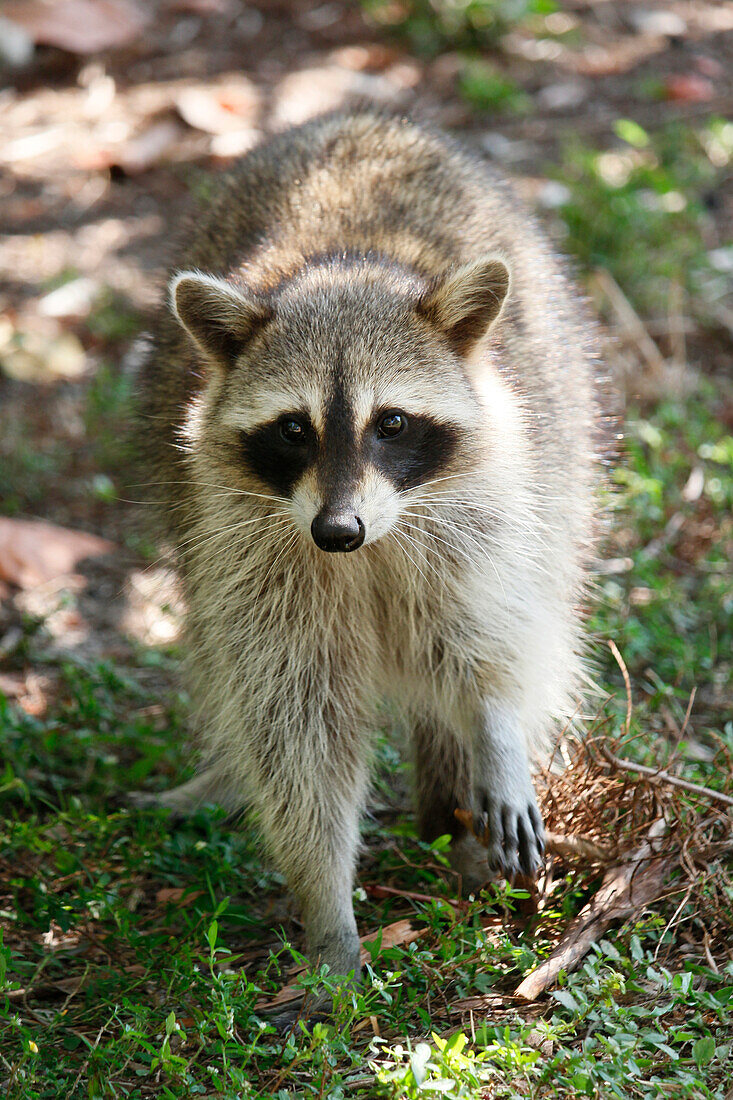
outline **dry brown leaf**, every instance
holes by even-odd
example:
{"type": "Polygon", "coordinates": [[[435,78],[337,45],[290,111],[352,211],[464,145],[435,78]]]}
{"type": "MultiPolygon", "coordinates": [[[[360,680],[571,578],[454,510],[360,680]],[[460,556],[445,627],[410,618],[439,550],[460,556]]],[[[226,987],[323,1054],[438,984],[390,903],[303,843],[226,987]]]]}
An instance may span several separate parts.
{"type": "Polygon", "coordinates": [[[191,13],[199,15],[224,15],[230,12],[233,5],[231,0],[167,0],[165,7],[169,10],[175,12],[191,13]]]}
{"type": "Polygon", "coordinates": [[[3,17],[23,28],[35,43],[55,46],[77,54],[88,54],[128,44],[139,36],[148,21],[148,15],[130,0],[12,0],[2,8],[3,17]]]}
{"type": "Polygon", "coordinates": [[[178,904],[184,907],[189,905],[197,898],[203,894],[202,890],[192,891],[185,887],[183,888],[162,888],[157,891],[155,896],[156,900],[159,904],[178,904]]]}
{"type": "Polygon", "coordinates": [[[664,97],[672,102],[695,103],[708,102],[715,97],[715,87],[712,81],[703,76],[692,73],[684,74],[680,73],[668,76],[664,83],[664,97]]]}
{"type": "Polygon", "coordinates": [[[259,91],[246,77],[233,77],[214,85],[188,86],[180,91],[176,98],[176,106],[182,118],[191,127],[215,135],[251,128],[256,120],[260,102],[259,91]]]}
{"type": "Polygon", "coordinates": [[[52,383],[61,378],[78,378],[85,372],[87,365],[86,353],[78,337],[73,332],[63,332],[57,322],[51,326],[53,331],[17,331],[10,325],[4,326],[0,334],[0,370],[9,377],[19,381],[35,383],[52,383]]]}
{"type": "Polygon", "coordinates": [[[360,937],[362,946],[361,953],[361,962],[364,963],[371,957],[369,952],[363,945],[376,941],[381,933],[381,939],[380,950],[386,950],[393,947],[414,942],[422,935],[422,930],[413,929],[410,919],[402,919],[373,932],[360,937]]]}
{"type": "Polygon", "coordinates": [[[172,119],[161,119],[126,142],[111,146],[83,147],[74,157],[75,166],[88,170],[99,170],[117,167],[121,169],[128,175],[136,175],[145,171],[165,160],[167,155],[180,141],[184,131],[182,126],[172,119]]]}
{"type": "Polygon", "coordinates": [[[26,520],[0,517],[0,578],[22,589],[30,589],[59,577],[74,573],[77,567],[84,559],[96,557],[112,552],[115,548],[113,543],[91,534],[60,527],[42,520],[26,520]]]}

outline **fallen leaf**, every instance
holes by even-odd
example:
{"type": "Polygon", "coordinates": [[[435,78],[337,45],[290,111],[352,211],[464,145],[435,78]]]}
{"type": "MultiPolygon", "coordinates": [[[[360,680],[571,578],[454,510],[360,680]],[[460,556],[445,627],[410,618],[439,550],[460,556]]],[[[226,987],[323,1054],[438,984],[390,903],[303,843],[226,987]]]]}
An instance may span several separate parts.
{"type": "Polygon", "coordinates": [[[628,19],[637,33],[655,36],[678,38],[684,36],[687,31],[687,23],[679,14],[669,11],[642,8],[637,10],[633,10],[628,13],[628,19]]]}
{"type": "Polygon", "coordinates": [[[332,51],[331,60],[337,65],[353,71],[382,71],[392,64],[400,60],[402,55],[396,48],[379,43],[368,43],[356,45],[345,46],[332,51]]]}
{"type": "Polygon", "coordinates": [[[190,86],[183,89],[176,97],[176,106],[182,118],[189,126],[210,134],[222,134],[251,128],[256,118],[260,103],[258,89],[244,77],[235,77],[217,84],[190,86]]]}
{"type": "Polygon", "coordinates": [[[448,1006],[450,1014],[473,1012],[477,1014],[487,1014],[493,1010],[506,1007],[507,997],[497,993],[488,993],[482,995],[464,998],[454,1001],[448,1006]]]}
{"type": "Polygon", "coordinates": [[[95,299],[99,293],[99,286],[93,279],[81,277],[66,283],[47,294],[38,301],[38,310],[41,315],[56,318],[79,317],[86,317],[89,313],[95,299]]]}
{"type": "Polygon", "coordinates": [[[190,905],[197,898],[203,894],[202,890],[192,891],[185,887],[183,888],[161,888],[156,893],[156,901],[160,904],[178,904],[184,907],[190,905]]]}
{"type": "Polygon", "coordinates": [[[81,342],[74,333],[61,331],[46,333],[38,331],[8,331],[5,327],[0,334],[0,370],[9,377],[18,381],[33,382],[51,382],[59,378],[76,378],[83,374],[86,368],[86,356],[81,342]]]}
{"type": "Polygon", "coordinates": [[[422,931],[414,928],[409,919],[402,919],[361,937],[361,960],[362,964],[370,959],[371,955],[364,945],[376,941],[381,934],[380,951],[404,944],[408,944],[415,941],[422,935],[422,931]]]}
{"type": "Polygon", "coordinates": [[[148,15],[130,0],[15,0],[3,6],[3,17],[23,28],[34,42],[59,47],[73,53],[88,54],[128,44],[139,36],[148,21],[148,15]]]}
{"type": "Polygon", "coordinates": [[[320,113],[340,108],[352,99],[366,98],[379,103],[395,103],[401,90],[392,78],[394,73],[377,75],[333,66],[324,67],[289,72],[280,82],[277,88],[272,118],[279,125],[298,124],[320,113]]]}
{"type": "MultiPolygon", "coordinates": [[[[36,717],[42,716],[46,712],[48,705],[48,694],[53,682],[50,677],[40,675],[27,671],[22,673],[0,673],[0,692],[7,697],[17,700],[18,704],[26,713],[36,717]]],[[[2,647],[0,643],[0,658],[2,655],[2,647]]]]}
{"type": "Polygon", "coordinates": [[[171,11],[197,14],[204,15],[223,15],[229,13],[232,9],[232,0],[167,0],[165,7],[171,11]]]}
{"type": "Polygon", "coordinates": [[[135,175],[143,172],[164,160],[168,152],[176,145],[183,135],[183,128],[174,121],[169,119],[157,122],[129,141],[111,156],[110,164],[118,166],[128,175],[135,175]]]}
{"type": "Polygon", "coordinates": [[[692,74],[680,74],[669,76],[665,81],[663,86],[665,98],[671,101],[692,103],[707,102],[713,98],[715,93],[714,85],[707,77],[690,73],[692,74]]]}
{"type": "Polygon", "coordinates": [[[83,559],[109,554],[115,548],[113,543],[94,535],[57,526],[42,520],[28,520],[0,517],[0,578],[22,589],[30,589],[59,577],[74,573],[76,568],[83,559]]]}

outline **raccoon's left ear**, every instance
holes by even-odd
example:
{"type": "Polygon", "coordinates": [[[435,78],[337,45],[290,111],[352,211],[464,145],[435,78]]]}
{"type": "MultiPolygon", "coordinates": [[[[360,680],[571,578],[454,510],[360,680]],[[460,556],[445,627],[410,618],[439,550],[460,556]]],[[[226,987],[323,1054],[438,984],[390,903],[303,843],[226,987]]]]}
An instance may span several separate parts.
{"type": "Polygon", "coordinates": [[[509,288],[510,277],[508,268],[502,260],[494,255],[487,255],[448,273],[437,285],[432,287],[418,305],[418,311],[446,334],[457,354],[466,355],[497,318],[501,310],[509,288]]]}
{"type": "Polygon", "coordinates": [[[193,271],[184,271],[173,277],[169,287],[171,307],[182,326],[208,358],[224,369],[232,367],[241,351],[257,330],[267,322],[272,314],[272,308],[266,301],[224,279],[193,271]]]}

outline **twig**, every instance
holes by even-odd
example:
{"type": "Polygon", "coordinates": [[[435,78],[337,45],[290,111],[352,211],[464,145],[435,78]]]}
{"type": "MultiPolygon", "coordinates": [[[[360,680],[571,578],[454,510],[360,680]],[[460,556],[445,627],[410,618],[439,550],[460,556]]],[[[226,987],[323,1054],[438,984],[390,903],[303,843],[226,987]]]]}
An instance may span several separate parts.
{"type": "Polygon", "coordinates": [[[674,363],[684,366],[687,361],[687,353],[685,335],[685,328],[683,316],[684,294],[683,288],[679,280],[674,280],[670,286],[668,298],[668,312],[669,322],[667,334],[669,338],[672,352],[672,359],[674,363]]]}
{"type": "Polygon", "coordinates": [[[698,886],[697,880],[693,880],[689,885],[687,891],[670,919],[667,923],[659,939],[653,958],[656,963],[667,933],[678,923],[678,918],[687,904],[693,892],[698,886]]]}
{"type": "Polygon", "coordinates": [[[643,548],[642,553],[645,560],[652,560],[657,558],[668,546],[676,537],[683,526],[685,521],[685,515],[681,510],[672,515],[659,536],[652,540],[643,548]]]}
{"type": "Polygon", "coordinates": [[[625,335],[633,341],[641,355],[651,369],[653,375],[658,378],[662,377],[665,369],[665,361],[657,345],[652,339],[639,316],[613,277],[605,269],[598,269],[593,276],[593,280],[608,301],[625,335]]]}
{"type": "Polygon", "coordinates": [[[733,797],[705,786],[688,781],[673,775],[665,771],[619,758],[610,752],[605,745],[601,744],[600,749],[609,764],[621,770],[640,773],[652,780],[667,783],[726,805],[733,807],[733,797]]]}
{"type": "Polygon", "coordinates": [[[109,1018],[107,1022],[101,1026],[94,1042],[90,1047],[87,1056],[84,1061],[70,1090],[69,1095],[73,1095],[85,1072],[89,1064],[92,1055],[98,1046],[104,1033],[112,1022],[115,1017],[116,1009],[109,1018]]]}
{"type": "MultiPolygon", "coordinates": [[[[545,848],[548,853],[567,859],[580,859],[595,863],[608,863],[613,857],[609,851],[584,838],[548,831],[545,836],[545,848]]],[[[453,814],[459,822],[485,847],[487,847],[488,836],[481,837],[474,831],[472,814],[468,811],[461,809],[456,809],[453,814]]]]}
{"type": "Polygon", "coordinates": [[[445,902],[458,910],[468,908],[468,902],[458,899],[444,898],[417,892],[407,891],[379,884],[371,884],[364,887],[366,894],[377,899],[392,898],[399,898],[422,903],[439,902],[445,902]]]}
{"type": "Polygon", "coordinates": [[[608,863],[613,857],[610,851],[584,838],[572,835],[566,835],[548,831],[545,837],[545,847],[548,852],[565,859],[585,860],[594,863],[608,863]]]}
{"type": "Polygon", "coordinates": [[[625,737],[629,736],[632,711],[632,698],[630,678],[626,664],[619,650],[614,641],[610,639],[608,644],[617,662],[622,673],[626,690],[627,708],[625,723],[625,737]]]}
{"type": "Polygon", "coordinates": [[[691,691],[683,722],[679,732],[679,741],[683,738],[689,721],[697,690],[696,684],[691,691]]]}
{"type": "Polygon", "coordinates": [[[733,836],[726,839],[714,842],[704,847],[696,848],[693,853],[693,858],[696,863],[706,865],[723,855],[733,852],[733,836]]]}
{"type": "Polygon", "coordinates": [[[703,946],[709,967],[715,974],[719,975],[720,971],[712,955],[710,944],[710,938],[707,929],[703,929],[703,946]]]}

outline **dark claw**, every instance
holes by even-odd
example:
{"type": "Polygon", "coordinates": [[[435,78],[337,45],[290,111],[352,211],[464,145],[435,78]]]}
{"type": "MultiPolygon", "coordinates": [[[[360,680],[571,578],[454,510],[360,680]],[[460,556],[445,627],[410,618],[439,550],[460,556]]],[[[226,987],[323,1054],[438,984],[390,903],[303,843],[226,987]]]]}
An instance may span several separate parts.
{"type": "Polygon", "coordinates": [[[504,839],[504,848],[506,853],[514,853],[518,847],[518,836],[517,831],[516,818],[513,812],[505,805],[502,810],[502,823],[504,839]]]}
{"type": "Polygon", "coordinates": [[[540,854],[544,854],[545,846],[545,838],[543,821],[536,806],[530,803],[528,810],[530,819],[532,823],[534,830],[536,842],[540,852],[540,854]]]}
{"type": "Polygon", "coordinates": [[[539,861],[539,856],[534,836],[530,834],[524,819],[520,819],[519,824],[519,854],[522,873],[528,876],[532,875],[539,861]]]}

